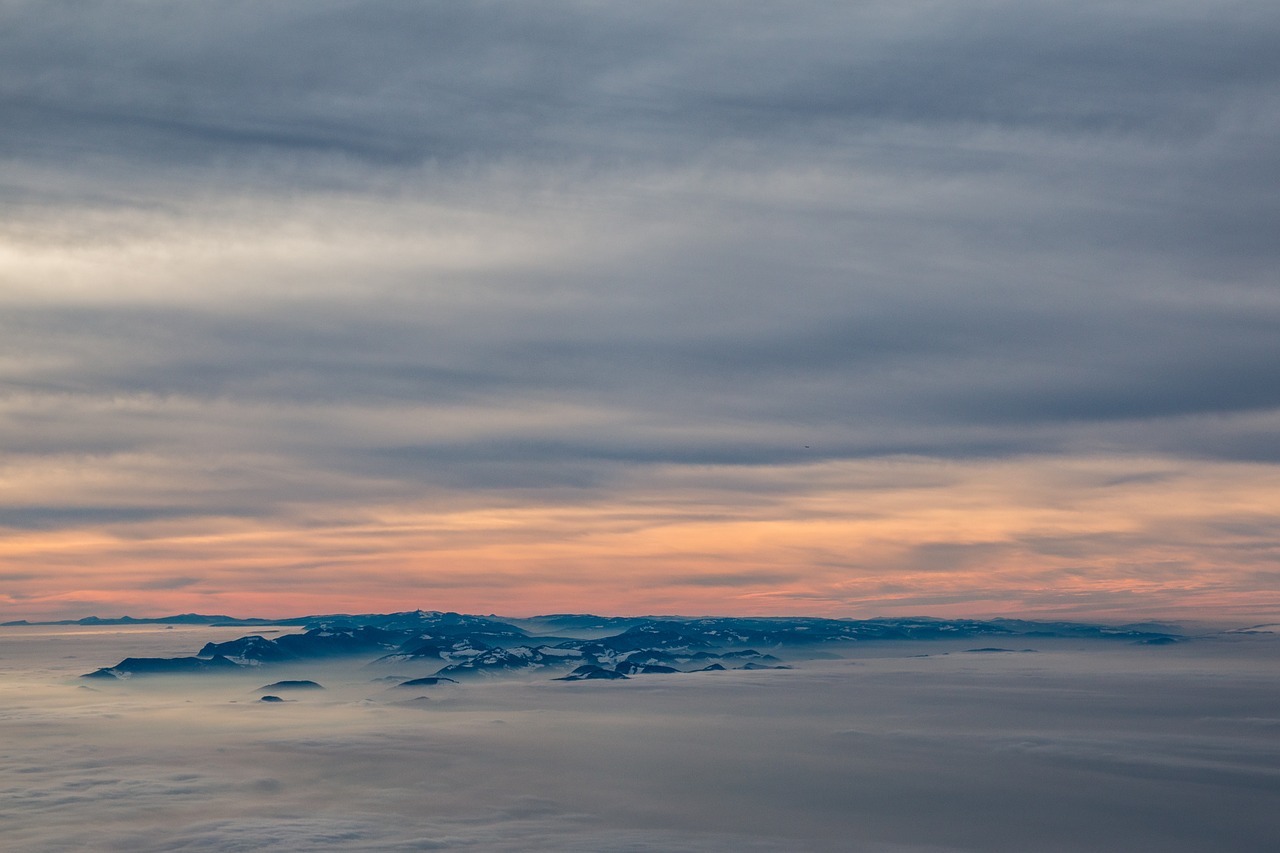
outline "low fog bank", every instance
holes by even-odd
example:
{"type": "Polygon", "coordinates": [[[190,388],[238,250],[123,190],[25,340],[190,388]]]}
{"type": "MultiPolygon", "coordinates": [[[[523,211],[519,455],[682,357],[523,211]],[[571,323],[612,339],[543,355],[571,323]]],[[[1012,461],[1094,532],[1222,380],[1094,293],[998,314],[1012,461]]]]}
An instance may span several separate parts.
{"type": "Polygon", "coordinates": [[[1264,633],[1156,647],[1072,640],[1037,641],[1034,651],[975,652],[964,642],[883,643],[846,649],[840,658],[802,662],[793,669],[642,676],[625,682],[559,682],[529,677],[398,689],[383,668],[331,663],[258,673],[89,684],[77,678],[88,662],[134,655],[182,654],[206,640],[231,638],[205,628],[0,630],[0,833],[5,849],[21,851],[490,851],[867,851],[879,853],[966,851],[1268,851],[1280,832],[1280,638],[1264,633]],[[280,691],[280,703],[263,703],[261,687],[284,678],[314,678],[325,690],[280,691]]]}

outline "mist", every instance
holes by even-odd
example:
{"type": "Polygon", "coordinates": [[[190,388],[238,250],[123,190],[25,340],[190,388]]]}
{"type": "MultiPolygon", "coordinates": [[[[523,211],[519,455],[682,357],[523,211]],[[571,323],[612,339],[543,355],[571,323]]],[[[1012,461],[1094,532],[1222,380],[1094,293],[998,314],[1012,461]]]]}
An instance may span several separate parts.
{"type": "Polygon", "coordinates": [[[27,851],[412,851],[430,850],[707,851],[1143,851],[1264,850],[1279,832],[1280,760],[1276,639],[1270,634],[1238,634],[1162,647],[1045,638],[1033,651],[974,653],[972,640],[853,644],[837,656],[794,662],[794,669],[649,675],[623,682],[557,682],[541,676],[483,679],[419,689],[396,688],[388,677],[422,675],[411,667],[322,662],[221,677],[143,677],[93,685],[77,676],[121,655],[187,655],[205,641],[232,639],[242,628],[0,628],[0,824],[7,849],[27,851]],[[282,693],[283,702],[262,702],[262,687],[285,678],[313,678],[326,690],[282,693]]]}

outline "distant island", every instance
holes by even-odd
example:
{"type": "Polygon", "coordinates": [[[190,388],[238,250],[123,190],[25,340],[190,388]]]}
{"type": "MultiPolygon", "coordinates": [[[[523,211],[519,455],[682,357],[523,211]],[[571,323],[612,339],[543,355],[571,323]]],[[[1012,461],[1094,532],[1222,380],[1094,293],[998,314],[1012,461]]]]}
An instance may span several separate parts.
{"type": "Polygon", "coordinates": [[[189,613],[155,618],[138,618],[126,616],[104,618],[95,616],[90,616],[77,619],[46,621],[13,620],[0,623],[0,627],[35,626],[81,626],[142,625],[154,624],[169,625],[205,625],[213,627],[260,626],[271,625],[296,626],[308,624],[319,617],[312,616],[283,619],[239,618],[222,615],[209,615],[189,613]]]}

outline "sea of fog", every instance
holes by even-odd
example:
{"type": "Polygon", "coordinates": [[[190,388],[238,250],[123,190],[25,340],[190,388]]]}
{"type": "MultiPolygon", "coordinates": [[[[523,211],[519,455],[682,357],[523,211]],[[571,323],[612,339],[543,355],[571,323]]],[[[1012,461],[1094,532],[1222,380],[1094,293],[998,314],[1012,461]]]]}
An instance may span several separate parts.
{"type": "Polygon", "coordinates": [[[83,680],[77,676],[129,656],[178,656],[251,632],[242,627],[0,627],[0,848],[6,851],[860,851],[899,853],[958,851],[1274,851],[1280,838],[1280,636],[1236,635],[1158,647],[1099,641],[1044,640],[1031,652],[969,653],[974,641],[851,644],[831,658],[796,662],[794,669],[641,676],[622,682],[557,682],[542,674],[412,690],[378,678],[427,674],[413,669],[327,664],[225,676],[135,678],[120,683],[83,680]],[[282,678],[311,678],[327,688],[267,704],[256,689],[282,678]]]}

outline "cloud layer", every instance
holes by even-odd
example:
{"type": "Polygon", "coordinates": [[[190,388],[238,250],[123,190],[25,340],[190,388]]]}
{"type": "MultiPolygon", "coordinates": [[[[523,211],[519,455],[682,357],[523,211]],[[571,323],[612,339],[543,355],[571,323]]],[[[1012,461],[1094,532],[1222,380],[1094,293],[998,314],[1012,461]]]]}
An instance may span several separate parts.
{"type": "Polygon", "coordinates": [[[798,669],[641,676],[627,682],[480,681],[406,705],[393,704],[368,669],[315,662],[304,672],[326,686],[293,702],[266,705],[256,700],[263,677],[134,680],[89,691],[75,686],[74,674],[127,653],[164,654],[196,647],[218,629],[65,631],[7,628],[1,633],[0,808],[8,843],[26,851],[424,850],[682,851],[850,851],[885,853],[1126,850],[1189,853],[1210,849],[1264,850],[1277,831],[1275,638],[1258,635],[1155,646],[1045,640],[1034,654],[963,654],[964,643],[852,644],[848,659],[805,662],[798,669]]]}
{"type": "MultiPolygon", "coordinates": [[[[436,527],[453,512],[485,514],[484,530],[525,529],[505,559],[557,545],[520,519],[571,510],[582,538],[609,539],[615,517],[750,518],[769,558],[750,594],[780,592],[765,576],[814,573],[815,608],[855,608],[891,595],[883,570],[849,566],[842,581],[867,591],[838,600],[809,554],[795,554],[766,526],[814,522],[813,503],[885,503],[929,465],[951,466],[945,480],[981,478],[989,466],[1024,465],[1022,480],[1071,466],[1112,466],[1113,491],[1159,476],[1165,515],[1216,528],[1238,559],[1194,547],[1155,559],[1168,527],[1131,515],[1122,544],[1109,524],[1083,513],[1065,534],[1026,520],[997,543],[943,530],[901,544],[908,553],[958,554],[1061,535],[1105,545],[1125,570],[1083,563],[1071,595],[1132,589],[1135,574],[1213,604],[1177,571],[1226,571],[1236,592],[1258,592],[1248,573],[1274,567],[1276,540],[1260,509],[1235,516],[1191,502],[1226,483],[1225,503],[1252,507],[1274,483],[1280,398],[1274,148],[1280,128],[1280,17],[1268,3],[866,3],[644,5],[626,10],[575,2],[427,4],[382,1],[273,4],[6,3],[0,21],[0,524],[12,531],[10,577],[38,568],[48,584],[14,583],[9,604],[29,612],[64,612],[226,568],[214,555],[269,530],[274,545],[256,568],[288,573],[295,562],[359,560],[390,586],[474,586],[471,599],[423,603],[474,609],[487,577],[520,575],[479,550],[444,552],[427,540],[379,561],[378,534],[436,527]],[[90,578],[93,567],[146,576],[120,585],[90,578]],[[344,543],[315,555],[311,536],[344,543]],[[865,495],[874,468],[885,491],[865,495]]],[[[966,500],[977,528],[1023,507],[1100,501],[1096,479],[1052,492],[966,500]]],[[[735,557],[739,531],[725,527],[691,555],[657,562],[656,575],[705,578],[706,559],[735,557]]],[[[949,590],[978,604],[1016,581],[995,573],[986,585],[960,572],[949,590]]],[[[890,531],[961,500],[944,487],[899,512],[890,531]]],[[[837,534],[814,544],[867,567],[874,543],[837,534]]],[[[625,607],[599,566],[593,594],[625,607]]],[[[152,610],[180,599],[134,596],[152,610]]],[[[1031,578],[1048,565],[1031,550],[1031,578]]]]}

